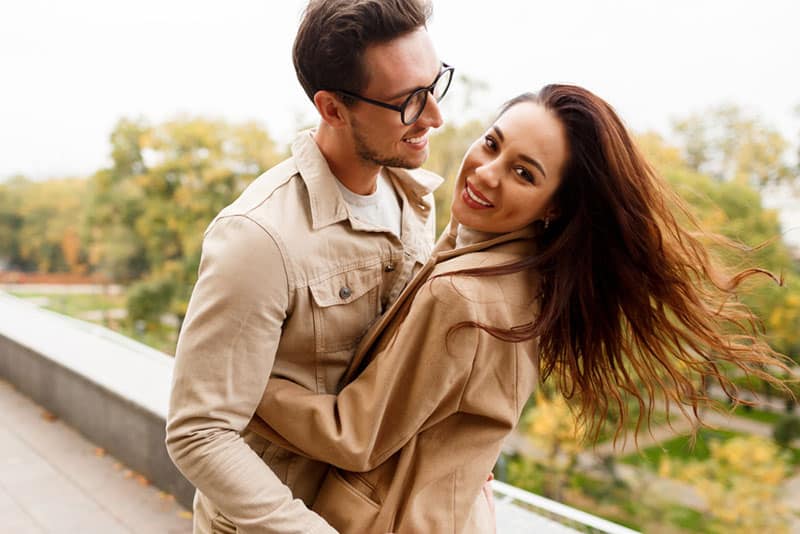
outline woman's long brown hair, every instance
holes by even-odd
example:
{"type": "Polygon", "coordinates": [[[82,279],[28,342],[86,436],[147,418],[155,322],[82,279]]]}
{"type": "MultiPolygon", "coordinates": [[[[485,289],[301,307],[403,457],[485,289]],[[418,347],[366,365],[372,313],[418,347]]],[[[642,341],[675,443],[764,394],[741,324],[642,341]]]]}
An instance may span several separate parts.
{"type": "Polygon", "coordinates": [[[738,301],[735,293],[741,281],[764,271],[755,268],[731,274],[707,249],[709,241],[735,248],[736,244],[700,230],[688,208],[642,156],[619,117],[606,102],[583,88],[567,85],[547,85],[537,94],[524,94],[507,102],[500,114],[520,102],[536,102],[553,112],[565,128],[570,156],[554,200],[559,215],[539,235],[535,253],[511,265],[463,272],[474,276],[497,275],[528,269],[539,271],[543,280],[540,314],[528,325],[508,331],[477,325],[500,339],[513,342],[539,337],[542,378],[554,377],[561,393],[577,402],[579,419],[594,437],[611,409],[618,414],[618,434],[624,427],[630,398],[639,403],[637,428],[649,420],[661,400],[700,422],[699,408],[712,403],[705,386],[714,381],[735,401],[744,402],[731,380],[732,369],[782,385],[767,369],[774,366],[787,372],[786,358],[772,350],[759,333],[758,321],[748,308],[738,301]]]}

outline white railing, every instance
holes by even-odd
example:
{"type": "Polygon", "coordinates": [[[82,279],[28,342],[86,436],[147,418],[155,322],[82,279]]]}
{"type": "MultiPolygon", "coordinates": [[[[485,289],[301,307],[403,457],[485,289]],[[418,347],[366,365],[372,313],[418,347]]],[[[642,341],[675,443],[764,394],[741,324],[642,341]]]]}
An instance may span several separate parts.
{"type": "Polygon", "coordinates": [[[526,491],[494,479],[492,486],[498,504],[507,503],[521,503],[534,508],[533,512],[540,511],[545,512],[551,516],[555,516],[555,520],[562,518],[569,523],[582,525],[596,531],[611,534],[640,534],[631,529],[557,502],[526,491]]]}

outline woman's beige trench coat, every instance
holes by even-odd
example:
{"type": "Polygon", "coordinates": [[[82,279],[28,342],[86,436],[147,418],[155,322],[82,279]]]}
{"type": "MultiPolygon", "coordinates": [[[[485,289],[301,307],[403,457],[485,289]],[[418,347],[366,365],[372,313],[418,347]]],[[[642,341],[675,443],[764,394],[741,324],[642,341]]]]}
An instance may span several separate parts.
{"type": "Polygon", "coordinates": [[[516,424],[523,407],[538,382],[538,345],[536,339],[515,343],[502,341],[474,324],[505,329],[531,324],[538,311],[539,277],[530,271],[480,277],[457,274],[461,270],[512,263],[533,252],[532,231],[526,229],[455,249],[454,228],[439,243],[431,259],[410,284],[400,298],[364,338],[349,374],[361,373],[337,395],[318,395],[289,381],[272,378],[257,413],[269,427],[256,420],[254,430],[271,438],[276,444],[338,467],[330,470],[313,506],[335,529],[347,534],[432,533],[485,534],[494,530],[487,503],[481,490],[501,451],[502,443],[516,424]]]}

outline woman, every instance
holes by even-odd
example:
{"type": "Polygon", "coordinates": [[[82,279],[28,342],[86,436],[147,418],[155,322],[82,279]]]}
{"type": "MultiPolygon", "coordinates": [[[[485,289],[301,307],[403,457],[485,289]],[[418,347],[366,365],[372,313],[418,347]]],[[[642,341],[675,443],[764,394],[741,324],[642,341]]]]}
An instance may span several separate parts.
{"type": "Polygon", "coordinates": [[[317,395],[285,380],[271,379],[257,414],[272,428],[263,430],[280,445],[334,465],[313,507],[338,530],[349,533],[485,533],[493,530],[487,501],[479,493],[528,397],[541,379],[554,378],[562,394],[576,402],[580,419],[596,431],[610,409],[620,412],[619,429],[624,427],[628,397],[639,400],[639,422],[648,422],[656,400],[663,398],[698,418],[698,408],[710,403],[701,384],[713,378],[735,399],[736,389],[721,370],[732,365],[747,373],[777,382],[762,370],[767,364],[783,367],[782,360],[755,332],[753,315],[733,298],[736,284],[756,270],[726,276],[697,237],[680,226],[674,213],[693,221],[679,200],[644,161],[619,118],[605,102],[582,88],[551,84],[536,95],[524,94],[508,102],[491,128],[469,148],[459,172],[452,209],[453,221],[427,264],[388,313],[363,340],[352,369],[361,373],[336,396],[317,395]]]}

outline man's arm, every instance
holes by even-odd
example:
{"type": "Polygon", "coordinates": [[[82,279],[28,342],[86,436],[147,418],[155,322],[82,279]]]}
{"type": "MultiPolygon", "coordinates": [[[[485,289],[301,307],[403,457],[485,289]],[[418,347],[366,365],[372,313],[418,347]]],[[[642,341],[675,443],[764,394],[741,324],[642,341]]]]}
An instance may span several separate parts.
{"type": "Polygon", "coordinates": [[[338,396],[317,394],[287,380],[273,379],[268,385],[256,413],[263,421],[251,428],[286,448],[350,471],[368,471],[383,462],[429,424],[445,418],[458,410],[479,344],[479,329],[472,327],[450,329],[459,323],[475,320],[472,303],[455,289],[450,280],[442,279],[423,286],[415,297],[408,314],[386,345],[377,353],[361,375],[343,389],[338,396]]]}
{"type": "Polygon", "coordinates": [[[306,508],[242,439],[240,433],[254,414],[271,372],[289,300],[287,276],[282,256],[274,240],[263,228],[245,216],[230,216],[215,221],[204,240],[198,281],[193,291],[177,347],[167,427],[167,448],[172,459],[181,472],[235,524],[241,533],[274,534],[336,533],[319,516],[306,508]]]}

